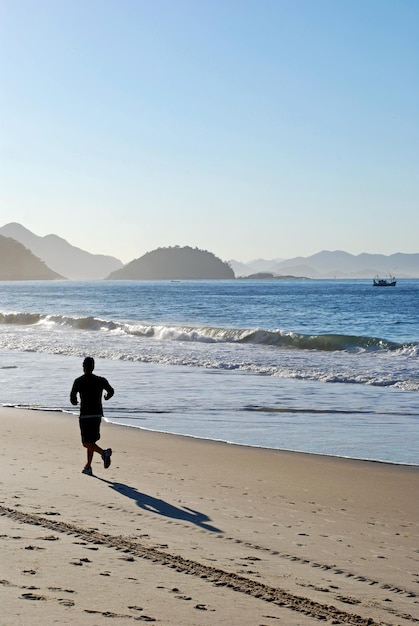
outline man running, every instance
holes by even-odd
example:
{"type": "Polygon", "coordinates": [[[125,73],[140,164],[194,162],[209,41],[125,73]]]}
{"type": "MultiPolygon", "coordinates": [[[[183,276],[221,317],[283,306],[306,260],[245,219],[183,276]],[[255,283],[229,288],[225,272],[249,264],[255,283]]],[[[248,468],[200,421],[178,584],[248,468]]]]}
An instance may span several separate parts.
{"type": "Polygon", "coordinates": [[[114,394],[114,390],[106,378],[93,374],[95,363],[93,357],[86,357],[83,362],[83,366],[84,374],[76,379],[73,384],[70,395],[70,401],[72,405],[78,405],[77,393],[80,398],[80,413],[79,420],[81,435],[83,445],[87,450],[87,462],[81,473],[93,476],[91,464],[93,459],[94,452],[100,454],[106,469],[110,466],[111,462],[112,448],[103,449],[98,446],[96,442],[100,439],[100,429],[101,419],[103,415],[102,400],[102,392],[106,392],[103,396],[105,400],[109,400],[114,394]]]}

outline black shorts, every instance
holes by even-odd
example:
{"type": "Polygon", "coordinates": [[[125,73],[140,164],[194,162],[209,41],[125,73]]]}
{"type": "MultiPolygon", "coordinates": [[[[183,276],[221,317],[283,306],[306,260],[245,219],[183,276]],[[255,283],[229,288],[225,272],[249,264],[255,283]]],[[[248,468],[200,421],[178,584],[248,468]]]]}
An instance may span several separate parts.
{"type": "Polygon", "coordinates": [[[101,417],[86,417],[82,418],[79,418],[80,429],[81,433],[81,437],[82,443],[96,443],[100,438],[100,431],[101,417]]]}

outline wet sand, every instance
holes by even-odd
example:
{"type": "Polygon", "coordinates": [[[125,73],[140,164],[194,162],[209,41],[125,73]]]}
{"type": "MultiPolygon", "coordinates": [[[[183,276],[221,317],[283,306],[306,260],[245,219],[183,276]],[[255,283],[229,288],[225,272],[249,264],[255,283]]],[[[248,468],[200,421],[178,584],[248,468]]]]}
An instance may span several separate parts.
{"type": "Polygon", "coordinates": [[[419,620],[419,468],[244,447],[103,424],[101,446],[114,448],[111,467],[105,470],[99,456],[95,456],[93,478],[80,473],[85,461],[76,417],[57,413],[0,408],[1,457],[0,538],[0,583],[2,599],[2,625],[73,624],[129,624],[139,620],[167,625],[299,625],[323,623],[364,625],[383,624],[412,625],[419,620]]]}

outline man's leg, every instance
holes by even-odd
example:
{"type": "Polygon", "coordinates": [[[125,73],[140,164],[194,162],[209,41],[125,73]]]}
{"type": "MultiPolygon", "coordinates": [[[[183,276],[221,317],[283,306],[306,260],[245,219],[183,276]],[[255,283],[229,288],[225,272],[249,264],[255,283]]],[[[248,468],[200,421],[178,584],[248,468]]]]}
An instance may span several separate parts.
{"type": "Polygon", "coordinates": [[[89,443],[85,442],[83,445],[87,450],[87,461],[86,468],[91,467],[91,465],[93,458],[94,452],[96,452],[102,456],[104,451],[103,449],[99,447],[96,443],[89,443]]]}

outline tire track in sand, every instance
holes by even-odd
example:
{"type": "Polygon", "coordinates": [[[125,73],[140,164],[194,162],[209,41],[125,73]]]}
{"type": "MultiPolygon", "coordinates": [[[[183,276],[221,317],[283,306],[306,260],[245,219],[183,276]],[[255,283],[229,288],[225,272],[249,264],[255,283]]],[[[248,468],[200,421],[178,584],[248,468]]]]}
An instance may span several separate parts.
{"type": "Polygon", "coordinates": [[[102,533],[94,529],[85,528],[70,523],[44,517],[34,514],[20,511],[0,505],[0,515],[8,517],[18,522],[39,526],[58,532],[76,536],[88,542],[113,548],[173,569],[180,573],[192,575],[207,580],[217,586],[225,586],[237,592],[249,595],[320,620],[356,626],[380,626],[383,624],[357,614],[344,611],[325,603],[321,603],[259,582],[255,580],[167,552],[163,550],[144,545],[140,542],[120,535],[116,536],[102,533]]]}

